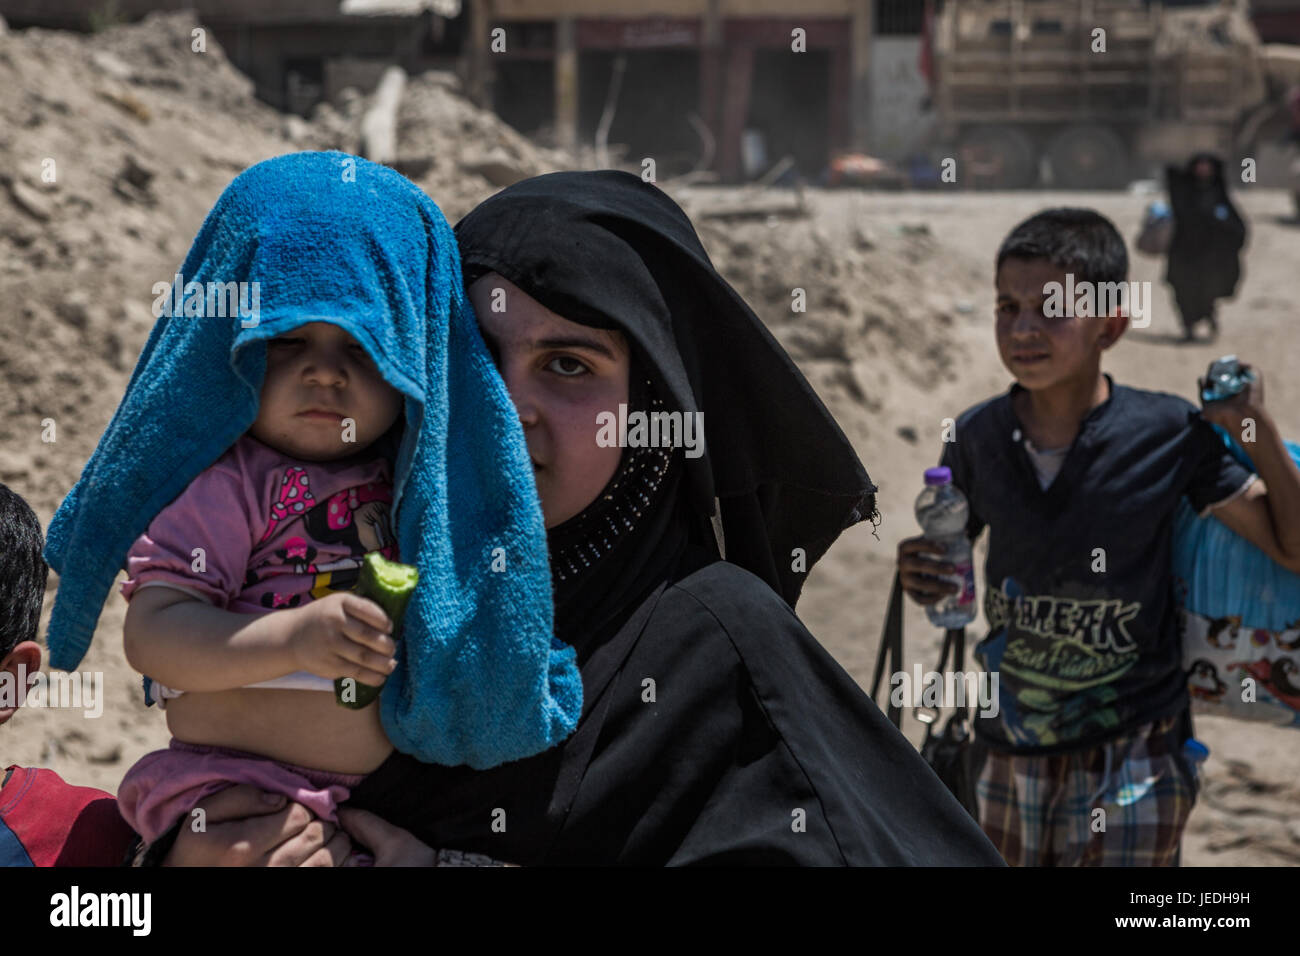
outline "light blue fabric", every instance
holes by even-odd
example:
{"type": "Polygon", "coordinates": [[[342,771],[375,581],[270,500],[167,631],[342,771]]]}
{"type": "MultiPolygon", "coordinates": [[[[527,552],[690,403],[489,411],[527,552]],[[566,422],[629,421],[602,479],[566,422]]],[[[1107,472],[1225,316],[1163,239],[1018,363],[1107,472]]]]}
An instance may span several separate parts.
{"type": "Polygon", "coordinates": [[[265,340],[310,321],[330,321],[347,330],[372,356],[387,381],[405,395],[404,435],[395,465],[395,522],[401,559],[418,567],[421,577],[407,614],[398,667],[382,691],[382,724],[396,748],[427,762],[485,768],[541,752],[571,734],[581,710],[582,688],[574,650],[552,638],[551,585],[543,521],[521,427],[465,297],[454,236],[437,206],[416,186],[392,170],[343,153],[299,153],[268,160],[245,171],[231,183],[205,221],[181,269],[184,282],[257,282],[260,311],[255,319],[163,315],[155,324],[123,398],[78,482],[59,508],[49,529],[45,557],[61,578],[48,632],[52,667],[74,669],[89,646],[105,597],[131,545],[157,513],[244,434],[256,417],[265,369],[265,340]]]}
{"type": "MultiPolygon", "coordinates": [[[[1243,627],[1277,631],[1300,619],[1300,576],[1279,566],[1257,547],[1228,528],[1211,515],[1200,519],[1184,498],[1176,511],[1173,544],[1173,572],[1186,586],[1185,605],[1188,610],[1212,619],[1240,616],[1243,627]]],[[[1257,471],[1251,459],[1224,429],[1216,425],[1215,429],[1234,458],[1252,471],[1257,471]]],[[[1300,466],[1300,445],[1289,441],[1285,444],[1293,460],[1300,466]]]]}

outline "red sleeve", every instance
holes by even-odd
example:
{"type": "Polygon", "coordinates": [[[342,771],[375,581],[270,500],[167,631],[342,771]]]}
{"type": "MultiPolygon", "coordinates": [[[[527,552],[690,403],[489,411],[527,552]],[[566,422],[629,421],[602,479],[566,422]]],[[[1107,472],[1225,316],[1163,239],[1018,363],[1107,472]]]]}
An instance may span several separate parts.
{"type": "MultiPolygon", "coordinates": [[[[120,816],[114,796],[95,788],[70,785],[51,770],[16,767],[9,782],[0,793],[0,829],[9,832],[0,836],[9,841],[10,856],[24,852],[32,866],[52,866],[112,867],[120,865],[136,835],[120,816]]],[[[12,864],[25,865],[21,859],[13,859],[12,864]]]]}

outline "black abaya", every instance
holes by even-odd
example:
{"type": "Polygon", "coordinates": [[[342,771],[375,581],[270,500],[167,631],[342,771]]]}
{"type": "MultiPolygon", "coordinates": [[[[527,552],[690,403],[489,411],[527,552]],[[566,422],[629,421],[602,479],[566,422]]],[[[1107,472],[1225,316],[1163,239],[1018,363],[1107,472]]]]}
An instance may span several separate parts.
{"type": "Polygon", "coordinates": [[[692,550],[686,566],[705,564],[651,595],[603,648],[605,660],[581,663],[588,710],[573,737],[544,754],[486,771],[428,765],[396,755],[355,789],[351,805],[370,809],[434,846],[479,853],[520,864],[971,865],[1000,865],[1002,860],[977,826],[908,743],[766,584],[740,568],[692,550]]]}
{"type": "Polygon", "coordinates": [[[1167,174],[1173,229],[1168,256],[1167,280],[1172,287],[1185,331],[1190,335],[1196,323],[1203,318],[1213,318],[1217,299],[1233,296],[1240,277],[1239,255],[1247,237],[1245,223],[1229,199],[1221,161],[1209,155],[1193,157],[1186,168],[1168,167],[1167,174]],[[1205,183],[1198,182],[1193,169],[1200,159],[1208,160],[1213,168],[1211,179],[1205,183]]]}

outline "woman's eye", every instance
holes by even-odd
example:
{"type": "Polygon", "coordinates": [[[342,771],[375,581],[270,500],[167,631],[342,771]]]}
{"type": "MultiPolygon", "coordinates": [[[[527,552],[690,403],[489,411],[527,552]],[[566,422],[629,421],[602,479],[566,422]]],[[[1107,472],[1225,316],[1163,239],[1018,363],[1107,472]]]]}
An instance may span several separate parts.
{"type": "Polygon", "coordinates": [[[546,367],[564,377],[576,377],[589,371],[586,365],[580,361],[570,356],[561,356],[552,360],[546,367]]]}

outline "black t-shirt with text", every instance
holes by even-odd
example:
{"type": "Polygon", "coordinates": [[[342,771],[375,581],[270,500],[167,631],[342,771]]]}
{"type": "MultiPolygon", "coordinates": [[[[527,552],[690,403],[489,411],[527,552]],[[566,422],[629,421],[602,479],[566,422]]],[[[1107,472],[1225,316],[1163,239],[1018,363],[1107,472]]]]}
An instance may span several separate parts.
{"type": "Polygon", "coordinates": [[[1011,404],[1019,385],[962,413],[940,459],[972,505],[968,532],[973,540],[986,525],[990,531],[985,569],[984,610],[991,630],[975,651],[981,666],[998,676],[999,714],[975,720],[978,736],[995,749],[1023,754],[1042,754],[1086,748],[1187,707],[1170,566],[1175,508],[1184,494],[1198,513],[1236,494],[1251,477],[1192,404],[1177,396],[1116,385],[1108,374],[1110,397],[1087,414],[1053,484],[1042,490],[1024,444],[1024,429],[1011,404]]]}

